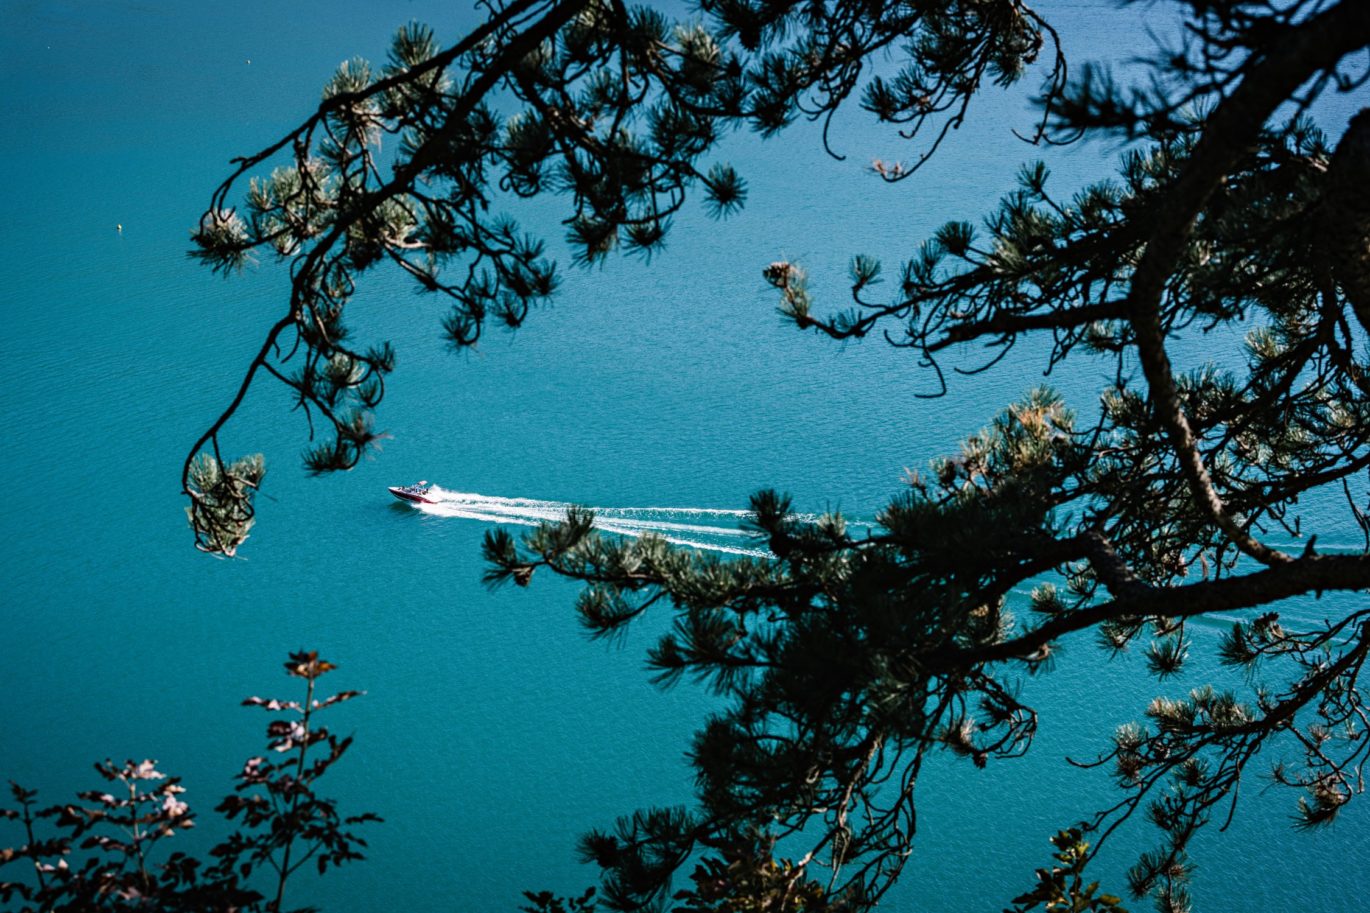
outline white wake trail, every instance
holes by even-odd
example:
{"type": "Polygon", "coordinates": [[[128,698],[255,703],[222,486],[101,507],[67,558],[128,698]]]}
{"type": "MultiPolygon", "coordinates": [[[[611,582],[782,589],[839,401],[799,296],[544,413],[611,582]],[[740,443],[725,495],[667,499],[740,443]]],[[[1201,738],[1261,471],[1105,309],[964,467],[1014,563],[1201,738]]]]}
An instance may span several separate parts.
{"type": "MultiPolygon", "coordinates": [[[[752,535],[741,528],[681,521],[709,517],[742,519],[751,515],[749,511],[711,508],[630,507],[590,507],[595,514],[595,528],[608,533],[632,537],[654,534],[672,544],[695,549],[755,557],[769,557],[771,553],[761,548],[747,548],[736,541],[752,535]]],[[[563,519],[571,503],[527,498],[513,498],[454,491],[432,485],[427,495],[434,503],[414,504],[418,509],[429,515],[493,523],[532,526],[563,519]]]]}

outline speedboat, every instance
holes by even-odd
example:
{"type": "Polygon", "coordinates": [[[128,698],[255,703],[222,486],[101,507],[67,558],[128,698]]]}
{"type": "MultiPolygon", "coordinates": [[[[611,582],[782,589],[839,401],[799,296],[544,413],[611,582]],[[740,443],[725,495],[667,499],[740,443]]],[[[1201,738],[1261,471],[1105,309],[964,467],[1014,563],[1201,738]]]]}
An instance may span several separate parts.
{"type": "Polygon", "coordinates": [[[427,481],[423,480],[416,484],[405,486],[392,486],[387,489],[395,497],[403,501],[414,503],[436,503],[436,501],[428,497],[431,487],[427,481]]]}

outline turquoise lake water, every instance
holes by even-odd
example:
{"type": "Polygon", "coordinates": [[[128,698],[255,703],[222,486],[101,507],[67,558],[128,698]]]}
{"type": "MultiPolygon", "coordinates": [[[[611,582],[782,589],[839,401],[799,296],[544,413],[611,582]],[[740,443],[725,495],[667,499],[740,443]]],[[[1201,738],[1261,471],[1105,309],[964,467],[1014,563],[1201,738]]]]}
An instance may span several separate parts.
{"type": "MultiPolygon", "coordinates": [[[[261,717],[237,707],[248,693],[293,696],[278,661],[301,646],[339,663],[330,685],[369,691],[332,722],[358,738],[330,790],[354,811],[376,810],[369,859],[317,882],[300,881],[291,900],[330,910],[513,911],[523,888],[581,888],[595,873],[574,861],[577,833],[643,805],[688,801],[691,779],[681,756],[709,696],[688,687],[662,693],[645,683],[642,651],[667,618],[650,619],[618,645],[587,643],[573,622],[574,588],[547,579],[526,590],[485,591],[479,541],[489,521],[471,514],[471,504],[425,513],[392,503],[385,486],[423,479],[484,497],[691,510],[619,513],[625,530],[666,523],[683,540],[728,548],[740,543],[729,531],[752,490],[771,485],[794,493],[799,509],[869,517],[897,490],[905,467],[922,467],[1041,379],[1042,353],[1026,349],[988,376],[954,381],[951,396],[920,400],[935,382],[908,355],[869,342],[844,348],[782,326],[759,272],[772,259],[797,259],[838,307],[853,253],[876,253],[892,265],[946,218],[978,218],[1036,153],[1011,135],[1029,124],[1022,95],[989,96],[922,176],[885,187],[865,170],[870,159],[900,157],[898,140],[857,116],[846,118],[836,162],[823,154],[811,129],[764,144],[742,135],[726,151],[751,184],[748,208],[724,224],[687,212],[649,267],[633,260],[566,274],[556,303],[514,335],[491,333],[477,353],[454,356],[439,339],[441,312],[393,275],[375,274],[350,306],[359,336],[392,340],[400,354],[379,423],[393,435],[377,457],[348,474],[313,481],[298,466],[307,430],[282,393],[263,385],[223,438],[229,452],[264,451],[269,461],[257,528],[238,562],[195,553],[181,514],[179,471],[185,450],[229,398],[266,327],[282,309],[284,277],[268,265],[226,281],[192,265],[186,237],[233,155],[254,151],[306,116],[338,61],[357,53],[379,61],[393,29],[411,17],[452,40],[475,20],[465,3],[0,3],[0,463],[9,488],[0,506],[0,776],[38,787],[49,801],[95,785],[90,763],[105,757],[151,757],[183,777],[202,829],[184,840],[202,847],[214,835],[212,806],[260,740],[261,717]]],[[[975,768],[933,763],[920,785],[919,844],[890,908],[910,911],[998,910],[1048,857],[1047,835],[1110,800],[1106,777],[1069,768],[1062,757],[1095,753],[1156,691],[1137,656],[1107,663],[1087,644],[1069,645],[1056,674],[1032,683],[1043,733],[1028,759],[975,768]]],[[[1253,781],[1228,833],[1205,835],[1197,847],[1200,910],[1361,910],[1370,883],[1370,806],[1355,801],[1333,831],[1298,835],[1288,827],[1294,796],[1253,781]]],[[[1164,29],[1164,7],[1052,2],[1047,8],[1075,61],[1147,49],[1145,28],[1164,29]]],[[[1079,147],[1051,153],[1059,188],[1108,172],[1113,149],[1079,147]]],[[[1144,824],[1123,831],[1101,861],[1099,875],[1120,891],[1122,868],[1154,835],[1144,824]]],[[[1107,368],[1083,361],[1051,380],[1088,411],[1107,368]]],[[[523,213],[556,236],[556,204],[523,213]]],[[[1340,132],[1350,102],[1323,111],[1331,132],[1340,132]]],[[[481,501],[476,514],[512,516],[509,504],[481,501]]],[[[1290,607],[1308,618],[1336,610],[1318,602],[1290,607]]]]}

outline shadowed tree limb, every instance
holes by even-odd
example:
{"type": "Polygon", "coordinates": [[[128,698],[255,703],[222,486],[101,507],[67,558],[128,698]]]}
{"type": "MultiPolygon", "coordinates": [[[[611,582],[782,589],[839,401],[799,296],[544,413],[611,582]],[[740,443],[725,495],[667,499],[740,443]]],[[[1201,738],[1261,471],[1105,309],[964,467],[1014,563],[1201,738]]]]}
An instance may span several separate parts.
{"type": "Polygon", "coordinates": [[[1165,347],[1160,315],[1161,298],[1195,220],[1221,180],[1239,158],[1249,153],[1268,118],[1303,84],[1319,72],[1336,66],[1343,57],[1370,44],[1370,4],[1340,4],[1281,35],[1277,44],[1248,67],[1240,84],[1206,121],[1202,136],[1156,217],[1141,260],[1130,279],[1127,302],[1140,362],[1151,391],[1152,404],[1177,454],[1194,498],[1242,551],[1266,565],[1291,561],[1291,557],[1259,542],[1229,511],[1216,491],[1183,408],[1165,347]]]}

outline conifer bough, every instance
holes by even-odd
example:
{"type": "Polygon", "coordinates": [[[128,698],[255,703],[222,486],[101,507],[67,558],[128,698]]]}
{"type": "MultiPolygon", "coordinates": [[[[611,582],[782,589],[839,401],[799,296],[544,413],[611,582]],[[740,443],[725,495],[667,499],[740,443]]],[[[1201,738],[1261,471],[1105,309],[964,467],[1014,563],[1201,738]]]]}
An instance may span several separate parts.
{"type": "Polygon", "coordinates": [[[1055,392],[1036,389],[890,501],[875,532],[855,536],[837,515],[804,525],[772,491],[753,497],[754,527],[774,558],[726,560],[674,550],[652,536],[629,542],[599,535],[583,510],[516,540],[503,530],[486,536],[487,582],[527,584],[539,568],[584,582],[577,609],[590,632],[608,636],[656,605],[676,621],[648,656],[658,682],[701,679],[725,699],[690,749],[699,787],[692,807],[641,811],[585,838],[583,852],[604,869],[601,891],[572,900],[529,893],[530,910],[636,909],[671,899],[672,877],[689,873],[695,887],[674,896],[678,909],[866,909],[886,894],[911,851],[918,773],[929,752],[944,748],[982,765],[1029,750],[1038,716],[1017,698],[1016,676],[1049,671],[1060,639],[1092,630],[1111,651],[1140,646],[1158,679],[1179,674],[1192,648],[1189,620],[1213,612],[1242,614],[1216,649],[1221,662],[1249,670],[1245,694],[1200,687],[1183,699],[1156,699],[1096,762],[1113,766],[1122,798],[1056,838],[1059,862],[1015,908],[1116,909],[1120,901],[1083,882],[1082,870],[1119,823],[1144,809],[1163,839],[1132,868],[1129,888],[1167,911],[1187,909],[1188,845],[1202,825],[1231,817],[1239,785],[1277,757],[1275,780],[1299,789],[1298,824],[1324,826],[1361,790],[1370,734],[1359,678],[1370,648],[1370,613],[1349,597],[1325,624],[1286,628],[1275,604],[1290,598],[1370,589],[1370,529],[1364,484],[1370,464],[1370,112],[1362,111],[1330,141],[1309,116],[1319,98],[1365,88],[1370,5],[1358,0],[1172,0],[1180,43],[1120,76],[1087,65],[1071,78],[1049,23],[1019,0],[701,0],[689,24],[613,0],[514,0],[450,48],[420,25],[401,28],[384,68],[351,60],[329,81],[317,113],[270,147],[236,162],[195,231],[195,257],[226,273],[267,252],[291,264],[291,297],[224,413],[192,447],[183,479],[198,547],[231,556],[246,536],[263,464],[222,459],[218,436],[260,374],[289,385],[311,425],[310,472],[351,468],[378,437],[371,420],[395,357],[389,346],[353,344],[343,318],[363,272],[388,261],[445,304],[444,332],[456,349],[476,345],[489,321],[517,328],[560,281],[540,241],[491,211],[512,197],[557,196],[577,261],[656,251],[691,192],[719,218],[743,206],[746,183],[713,149],[732,128],[772,135],[801,117],[830,123],[842,107],[856,104],[909,138],[910,164],[876,163],[883,180],[906,180],[968,115],[979,92],[1032,75],[1044,84],[1032,142],[1107,136],[1126,143],[1117,178],[1060,195],[1043,165],[1025,166],[1017,188],[981,221],[946,224],[903,265],[889,297],[876,297],[879,261],[853,258],[850,307],[832,314],[816,310],[800,264],[776,261],[763,271],[795,326],[842,340],[878,333],[926,366],[934,395],[945,389],[945,352],[983,346],[987,370],[1023,336],[1049,338],[1048,368],[1068,358],[1101,359],[1113,369],[1094,420],[1081,425],[1055,392]],[[1175,338],[1223,326],[1247,330],[1243,367],[1177,373],[1167,350],[1175,338]],[[1331,489],[1345,494],[1346,517],[1299,515],[1300,498],[1331,489]],[[1365,546],[1319,552],[1315,533],[1342,525],[1362,531],[1365,546]],[[1015,619],[1007,595],[1032,586],[1030,612],[1015,619]],[[902,68],[893,76],[871,75],[871,61],[891,54],[902,68]],[[244,178],[280,158],[270,177],[244,178]]]}

